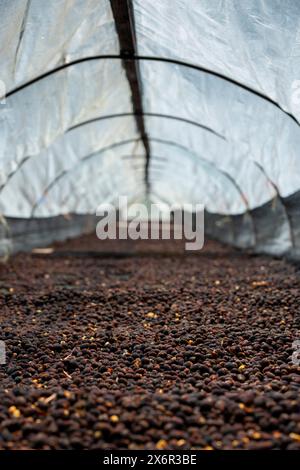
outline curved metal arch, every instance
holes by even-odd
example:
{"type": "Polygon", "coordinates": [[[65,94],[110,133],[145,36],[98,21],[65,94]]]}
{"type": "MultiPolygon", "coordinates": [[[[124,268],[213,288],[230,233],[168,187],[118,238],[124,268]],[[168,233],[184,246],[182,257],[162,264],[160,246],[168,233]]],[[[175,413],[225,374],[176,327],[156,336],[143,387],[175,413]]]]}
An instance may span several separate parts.
{"type": "MultiPolygon", "coordinates": [[[[138,189],[141,194],[146,191],[145,190],[145,186],[142,182],[143,180],[139,181],[137,181],[136,189],[138,189]],[[143,187],[144,189],[142,189],[143,187]]],[[[64,205],[68,201],[70,197],[70,192],[63,201],[64,205]]],[[[105,176],[99,180],[100,184],[102,181],[107,181],[105,178],[105,176]]],[[[72,182],[71,183],[71,187],[73,187],[73,189],[76,189],[76,185],[72,182]]],[[[118,195],[120,193],[113,192],[112,195],[114,197],[118,195]]],[[[103,196],[106,197],[111,194],[109,193],[105,192],[107,193],[103,196]]],[[[122,181],[120,177],[118,180],[118,183],[122,181]]],[[[87,197],[85,192],[84,196],[85,198],[87,197]]],[[[100,194],[102,195],[102,191],[100,194]]],[[[134,192],[133,194],[135,194],[134,192]]],[[[29,218],[28,220],[30,220],[29,218]]]]}
{"type": "MultiPolygon", "coordinates": [[[[197,159],[193,161],[198,167],[199,163],[199,160],[205,163],[209,166],[212,167],[215,172],[218,172],[222,174],[235,188],[241,197],[246,207],[244,214],[248,214],[250,217],[255,242],[257,238],[257,236],[256,229],[249,205],[247,200],[238,184],[235,181],[228,173],[222,170],[218,167],[212,162],[190,151],[187,148],[183,147],[181,148],[185,149],[188,154],[193,155],[198,158],[197,159]]],[[[163,143],[171,143],[167,141],[163,143]]],[[[177,143],[174,143],[175,147],[177,143]]],[[[228,217],[231,214],[227,214],[228,217]]],[[[172,142],[171,145],[173,145],[174,144],[172,142]]],[[[154,139],[150,139],[150,141],[152,140],[154,139]]],[[[160,170],[155,170],[158,171],[160,170]]]]}
{"type": "Polygon", "coordinates": [[[1,185],[0,186],[0,194],[10,180],[14,175],[29,159],[33,157],[32,154],[31,156],[27,156],[21,161],[19,165],[17,165],[16,169],[9,173],[8,173],[6,181],[1,185]]]}
{"type": "MultiPolygon", "coordinates": [[[[257,237],[257,232],[253,216],[252,215],[252,210],[249,205],[248,201],[243,192],[241,188],[233,178],[224,170],[224,174],[225,174],[229,177],[236,186],[236,188],[240,193],[241,197],[244,198],[244,202],[247,208],[246,212],[250,214],[255,240],[257,237]]],[[[272,186],[276,192],[278,197],[281,201],[284,207],[285,212],[287,213],[283,200],[278,189],[276,185],[267,174],[262,166],[257,162],[251,158],[250,159],[257,167],[267,180],[272,186]]],[[[171,144],[171,142],[176,146],[183,149],[188,151],[198,157],[196,153],[193,152],[186,147],[181,144],[175,142],[169,141],[171,144]]],[[[158,138],[152,138],[149,140],[160,142],[162,140],[158,138]]],[[[292,234],[291,224],[288,215],[287,216],[288,220],[290,224],[290,230],[292,234]]]]}
{"type": "MultiPolygon", "coordinates": [[[[71,169],[65,170],[58,175],[49,184],[44,190],[40,197],[33,206],[30,216],[31,218],[34,217],[35,212],[43,198],[56,184],[70,172],[76,170],[77,166],[75,168],[74,165],[71,169]]],[[[92,153],[79,160],[78,162],[84,162],[94,157],[97,157],[108,150],[124,145],[128,144],[128,143],[140,141],[142,139],[130,139],[128,140],[119,142],[106,147],[92,153]]],[[[209,164],[210,162],[204,158],[200,156],[199,157],[195,154],[194,154],[198,160],[201,160],[209,164]]],[[[214,165],[212,164],[210,165],[214,167],[215,171],[222,173],[224,172],[214,165]]],[[[186,147],[185,149],[187,152],[192,153],[186,147]]],[[[166,141],[167,145],[170,142],[166,141]]],[[[150,138],[149,141],[154,140],[150,138]]]]}
{"type": "MultiPolygon", "coordinates": [[[[241,189],[237,184],[232,177],[208,160],[193,152],[186,147],[175,143],[171,141],[161,139],[149,138],[149,141],[157,141],[163,143],[167,145],[172,145],[181,148],[191,155],[194,155],[196,164],[200,160],[213,167],[215,171],[220,173],[233,184],[236,189],[240,195],[246,207],[246,212],[250,211],[248,202],[243,193],[241,189]]],[[[63,178],[70,172],[76,170],[77,166],[73,166],[71,169],[62,171],[54,180],[53,179],[45,189],[40,197],[36,202],[32,208],[30,217],[34,217],[35,212],[44,196],[63,178]]],[[[108,150],[125,145],[132,142],[137,142],[142,139],[138,138],[136,139],[130,139],[116,143],[89,154],[78,161],[82,163],[94,157],[98,157],[99,156],[108,150]]]]}
{"type": "Polygon", "coordinates": [[[3,96],[0,97],[0,100],[4,98],[8,98],[28,87],[48,77],[66,69],[80,64],[82,63],[103,60],[122,60],[122,56],[115,54],[107,54],[103,55],[88,56],[65,63],[43,73],[12,89],[3,96]]]}
{"type": "MultiPolygon", "coordinates": [[[[100,179],[100,182],[104,180],[106,181],[105,178],[104,174],[102,179],[100,179]]],[[[215,179],[213,177],[212,179],[212,183],[216,185],[215,183],[215,179]]],[[[72,185],[75,189],[77,187],[71,182],[71,187],[72,185]]],[[[67,201],[69,196],[66,197],[68,198],[64,200],[64,204],[67,201]]],[[[77,168],[73,168],[74,171],[77,168]]],[[[114,195],[116,194],[118,193],[114,193],[114,195]]],[[[150,195],[152,192],[151,190],[150,195]]],[[[138,187],[140,186],[139,184],[138,187]]],[[[120,179],[119,181],[121,181],[120,179]]],[[[230,218],[230,215],[229,216],[230,218]]]]}
{"type": "MultiPolygon", "coordinates": [[[[241,188],[231,176],[225,170],[221,170],[208,160],[195,153],[183,145],[178,143],[163,139],[155,138],[149,138],[150,141],[155,141],[175,146],[183,149],[189,153],[194,155],[197,159],[201,159],[209,163],[214,166],[216,170],[224,174],[231,182],[239,193],[247,209],[246,211],[251,217],[252,224],[253,228],[255,239],[257,235],[255,225],[251,211],[248,201],[243,192],[241,188]]],[[[93,156],[115,147],[136,141],[137,142],[141,140],[139,137],[135,139],[129,139],[116,144],[113,144],[89,155],[79,160],[83,161],[93,157],[93,156]]],[[[265,176],[275,190],[279,198],[282,202],[285,212],[287,213],[285,206],[278,189],[274,182],[270,178],[262,167],[255,160],[251,159],[253,162],[265,176]]],[[[50,184],[44,191],[41,197],[42,198],[60,178],[64,176],[69,171],[64,171],[54,180],[50,184]]],[[[293,245],[293,237],[290,219],[287,215],[287,219],[289,222],[291,238],[293,245]]],[[[32,210],[31,217],[33,217],[37,206],[39,205],[39,202],[37,201],[32,210]]],[[[95,121],[94,120],[84,123],[87,124],[95,121]]]]}
{"type": "MultiPolygon", "coordinates": [[[[97,118],[96,119],[97,120],[107,119],[113,117],[122,117],[124,114],[120,115],[113,115],[97,118]]],[[[18,170],[30,157],[25,158],[27,159],[22,160],[22,161],[18,168],[11,174],[9,180],[18,170]]],[[[83,125],[95,122],[95,118],[93,119],[83,123],[81,124],[83,125]]],[[[125,142],[128,143],[134,141],[139,141],[140,139],[138,138],[136,139],[131,139],[125,142]]],[[[264,172],[264,174],[268,179],[270,181],[274,188],[276,188],[276,187],[270,179],[264,172]]],[[[181,147],[185,149],[186,151],[191,152],[191,150],[186,147],[182,146],[181,147]]],[[[80,125],[78,125],[73,128],[71,128],[67,131],[70,131],[76,128],[80,127],[80,125]]],[[[242,191],[240,187],[239,193],[243,196],[242,197],[244,196],[242,191]]],[[[180,144],[176,143],[173,143],[179,147],[180,148],[180,144]]],[[[126,113],[126,115],[131,115],[134,113],[126,113]]],[[[232,181],[235,185],[236,183],[234,179],[233,178],[232,181]]],[[[278,189],[277,188],[277,192],[280,197],[280,195],[278,189]]],[[[156,117],[164,117],[160,115],[158,116],[153,116],[156,117]]],[[[252,161],[257,165],[257,164],[258,163],[253,160],[252,161]]],[[[158,141],[161,140],[161,141],[164,139],[157,139],[158,141]]],[[[4,186],[3,185],[0,189],[1,190],[4,186]]],[[[7,182],[7,180],[5,184],[6,186],[7,182]]],[[[150,140],[154,140],[154,137],[153,139],[150,140]]],[[[156,113],[151,113],[154,114],[156,113]]],[[[114,143],[113,146],[115,145],[114,143]]]]}
{"type": "Polygon", "coordinates": [[[180,148],[193,155],[196,159],[200,159],[204,161],[221,173],[233,184],[240,195],[245,205],[247,210],[250,210],[249,204],[247,199],[241,188],[234,179],[231,175],[224,170],[220,169],[219,167],[209,160],[202,156],[197,154],[193,151],[192,151],[187,147],[181,144],[176,143],[176,142],[158,138],[149,138],[150,141],[158,142],[159,143],[171,145],[180,148]]]}
{"type": "Polygon", "coordinates": [[[196,121],[191,120],[178,116],[173,116],[168,114],[147,112],[127,112],[125,113],[119,113],[108,115],[101,116],[88,120],[82,122],[70,127],[66,131],[66,133],[88,124],[99,121],[104,120],[138,115],[149,116],[168,119],[174,120],[182,122],[199,127],[204,130],[218,137],[223,140],[227,140],[224,136],[213,129],[200,123],[196,121]]]}
{"type": "Polygon", "coordinates": [[[294,115],[287,111],[278,103],[267,95],[240,82],[219,72],[214,71],[205,67],[194,64],[181,60],[164,57],[160,57],[144,55],[134,55],[112,54],[110,55],[99,55],[84,57],[56,67],[24,83],[9,91],[5,96],[1,96],[0,100],[5,97],[8,98],[33,84],[65,69],[85,62],[101,60],[110,60],[143,61],[153,61],[169,63],[193,69],[216,77],[239,87],[272,104],[295,122],[300,127],[300,123],[294,115]]]}
{"type": "MultiPolygon", "coordinates": [[[[282,203],[283,206],[286,213],[290,228],[290,231],[292,243],[293,246],[293,239],[291,223],[289,218],[287,212],[284,202],[276,185],[267,174],[262,166],[257,162],[253,159],[250,159],[257,167],[267,180],[272,186],[276,192],[278,197],[282,203]]],[[[244,198],[244,202],[247,208],[246,214],[247,212],[250,217],[254,236],[256,241],[257,237],[257,232],[254,219],[252,214],[252,210],[249,205],[248,201],[239,185],[237,183],[227,172],[223,170],[226,175],[231,179],[236,188],[239,192],[242,198],[244,198]]],[[[197,155],[186,147],[181,144],[174,142],[173,143],[177,146],[184,149],[197,156],[197,155]]],[[[158,138],[153,138],[149,140],[151,140],[160,142],[162,140],[158,138]]]]}
{"type": "MultiPolygon", "coordinates": [[[[229,82],[242,88],[254,94],[263,99],[268,101],[279,109],[292,119],[299,125],[299,121],[291,114],[283,109],[278,103],[262,93],[255,90],[248,86],[222,74],[193,64],[178,60],[160,57],[142,56],[136,57],[126,57],[125,60],[143,60],[167,62],[187,67],[207,73],[229,82]]],[[[20,91],[30,85],[42,79],[67,67],[91,60],[110,59],[120,59],[125,58],[121,55],[105,55],[101,56],[87,57],[60,66],[37,77],[24,84],[21,85],[7,93],[6,98],[20,91]]],[[[271,183],[281,199],[280,193],[270,178],[265,174],[268,179],[271,183]]],[[[21,164],[25,163],[24,159],[21,164]]]]}
{"type": "MultiPolygon", "coordinates": [[[[204,161],[214,167],[216,171],[223,173],[234,185],[241,196],[247,208],[247,211],[251,217],[254,235],[256,239],[256,230],[252,214],[252,210],[250,209],[248,201],[239,185],[236,182],[226,171],[222,170],[217,167],[211,162],[195,153],[183,145],[175,142],[163,139],[155,138],[150,138],[150,141],[155,141],[169,145],[172,145],[183,149],[190,154],[193,154],[196,158],[204,161]]],[[[84,161],[96,156],[105,151],[128,143],[140,141],[140,138],[135,138],[113,144],[89,155],[79,161],[84,161]]],[[[252,159],[253,163],[257,166],[267,179],[275,190],[281,201],[282,199],[278,189],[274,182],[270,178],[266,173],[262,167],[256,161],[252,159]]],[[[47,187],[44,191],[42,197],[64,176],[70,171],[65,170],[52,181],[47,187]]],[[[33,218],[35,210],[39,204],[38,200],[33,208],[31,215],[33,218]]],[[[293,238],[292,232],[291,225],[290,225],[291,239],[293,238]]],[[[283,204],[284,209],[286,213],[286,210],[284,203],[283,204]]],[[[288,222],[291,223],[287,215],[288,222]]]]}
{"type": "MultiPolygon", "coordinates": [[[[118,113],[110,115],[106,115],[84,121],[73,126],[69,128],[62,134],[56,137],[60,138],[64,135],[85,125],[91,124],[98,121],[117,118],[121,118],[131,116],[133,116],[137,113],[131,112],[126,113],[118,113]]],[[[144,115],[175,120],[185,122],[189,124],[194,125],[213,134],[222,139],[226,141],[226,138],[212,129],[197,122],[174,116],[171,116],[158,113],[144,113],[144,115]]],[[[6,182],[0,186],[0,193],[4,188],[9,181],[19,170],[23,165],[26,162],[30,159],[38,155],[30,155],[25,157],[24,157],[15,170],[8,174],[6,182]]],[[[41,151],[46,150],[45,148],[41,151]]]]}
{"type": "MultiPolygon", "coordinates": [[[[125,145],[130,143],[137,142],[141,141],[141,138],[134,138],[118,142],[102,148],[97,151],[91,153],[82,158],[77,162],[82,162],[90,159],[97,155],[100,155],[105,152],[114,148],[125,145]]],[[[56,185],[60,179],[64,177],[70,171],[71,171],[78,167],[73,167],[68,170],[64,170],[55,177],[44,190],[40,197],[32,207],[32,210],[30,216],[31,218],[34,217],[35,210],[39,205],[41,200],[52,188],[52,187],[56,185]]]]}
{"type": "MultiPolygon", "coordinates": [[[[210,132],[225,141],[228,141],[223,135],[219,134],[214,130],[194,121],[188,120],[184,118],[158,113],[144,113],[144,115],[161,118],[171,119],[176,120],[190,124],[195,125],[201,128],[210,132]]],[[[78,124],[70,128],[65,132],[68,132],[84,125],[104,119],[121,117],[130,115],[135,113],[122,113],[118,114],[105,116],[86,121],[78,124]]],[[[280,199],[282,200],[278,189],[274,182],[270,178],[258,163],[254,159],[250,159],[260,170],[271,184],[277,193],[280,199]]],[[[191,152],[187,147],[181,146],[187,151],[191,152]]],[[[148,136],[148,141],[154,140],[148,136]]],[[[235,180],[232,177],[232,181],[236,184],[235,180]]],[[[243,194],[240,187],[239,192],[243,194]]],[[[249,206],[248,201],[244,202],[249,206]]],[[[180,145],[176,143],[176,145],[180,145]]],[[[250,207],[249,212],[250,214],[250,207]]]]}
{"type": "MultiPolygon", "coordinates": [[[[143,194],[144,190],[145,189],[141,189],[145,186],[141,183],[138,183],[135,188],[136,190],[137,188],[138,192],[133,192],[133,196],[130,198],[135,197],[136,194],[143,194]]],[[[104,197],[111,196],[109,199],[110,200],[114,200],[112,199],[119,195],[119,193],[118,192],[108,193],[107,191],[104,195],[104,197]]],[[[69,193],[63,201],[64,204],[67,203],[70,197],[70,195],[69,193]]],[[[86,200],[87,198],[87,197],[86,193],[82,195],[86,200]]],[[[76,186],[73,184],[70,185],[74,188],[71,189],[76,189],[76,186]]],[[[101,196],[103,196],[102,191],[100,192],[101,196]]],[[[28,220],[29,223],[30,219],[30,217],[28,220]]],[[[100,183],[102,180],[101,178],[100,183]]]]}
{"type": "MultiPolygon", "coordinates": [[[[69,132],[81,126],[81,125],[85,125],[99,120],[113,118],[121,117],[131,115],[134,113],[124,113],[122,114],[105,116],[84,122],[69,129],[65,132],[69,132]]],[[[22,160],[22,161],[18,167],[14,172],[10,174],[8,179],[4,185],[0,188],[0,192],[3,189],[11,177],[20,169],[23,164],[33,156],[29,156],[22,160]]],[[[281,200],[282,200],[279,192],[277,187],[272,181],[266,174],[264,170],[263,171],[264,174],[270,182],[276,191],[281,200]]],[[[124,142],[129,143],[133,141],[140,141],[140,137],[135,139],[130,139],[124,142]]],[[[152,113],[148,113],[156,117],[166,117],[163,115],[152,113]]],[[[186,151],[191,152],[192,151],[186,147],[182,146],[186,151]]],[[[259,165],[252,159],[252,160],[259,168],[259,165]]],[[[181,145],[174,142],[175,145],[179,146],[181,145]]],[[[243,195],[242,191],[240,188],[240,194],[243,195]]],[[[233,178],[232,181],[236,184],[235,180],[233,178]]],[[[161,141],[164,139],[157,139],[158,141],[161,140],[161,141]]],[[[202,128],[201,124],[198,126],[202,128]]],[[[155,140],[153,138],[149,140],[155,140]]],[[[263,170],[260,168],[261,172],[263,170]]],[[[284,209],[285,207],[283,203],[284,209]]],[[[180,120],[182,119],[177,119],[180,120]]]]}
{"type": "MultiPolygon", "coordinates": [[[[68,67],[74,65],[91,60],[110,59],[122,58],[122,56],[107,55],[103,56],[97,56],[80,59],[58,67],[46,73],[8,93],[6,96],[16,93],[22,89],[50,75],[68,67]]],[[[144,113],[142,115],[171,119],[181,121],[193,125],[195,125],[214,134],[224,140],[226,140],[225,137],[214,130],[197,122],[176,116],[158,113],[144,113]]],[[[135,57],[136,60],[147,60],[160,61],[172,63],[177,63],[198,70],[210,72],[214,75],[227,81],[234,82],[229,78],[218,73],[212,72],[197,66],[165,58],[159,58],[143,56],[135,57]]],[[[66,133],[87,124],[98,121],[108,119],[121,117],[138,115],[142,113],[137,113],[132,112],[128,113],[120,113],[102,116],[88,120],[70,127],[64,132],[66,133]]],[[[0,193],[10,179],[21,167],[25,162],[33,156],[27,156],[22,160],[17,168],[9,174],[7,180],[0,188],[0,193]]],[[[241,87],[250,91],[247,86],[240,84],[241,87]]],[[[254,93],[258,94],[260,93],[256,92],[254,93]]]]}

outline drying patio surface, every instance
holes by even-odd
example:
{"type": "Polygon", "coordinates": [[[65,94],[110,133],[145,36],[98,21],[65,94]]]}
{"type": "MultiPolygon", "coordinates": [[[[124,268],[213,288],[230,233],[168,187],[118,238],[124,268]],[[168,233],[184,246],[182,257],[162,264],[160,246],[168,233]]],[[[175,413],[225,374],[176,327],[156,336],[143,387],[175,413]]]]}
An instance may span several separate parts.
{"type": "Polygon", "coordinates": [[[32,449],[106,449],[300,449],[300,376],[293,342],[300,338],[300,286],[297,268],[282,260],[244,254],[209,240],[200,254],[184,254],[181,242],[129,242],[101,243],[92,235],[54,246],[54,251],[16,255],[0,267],[0,340],[5,341],[7,356],[6,364],[0,366],[0,449],[32,449]]]}

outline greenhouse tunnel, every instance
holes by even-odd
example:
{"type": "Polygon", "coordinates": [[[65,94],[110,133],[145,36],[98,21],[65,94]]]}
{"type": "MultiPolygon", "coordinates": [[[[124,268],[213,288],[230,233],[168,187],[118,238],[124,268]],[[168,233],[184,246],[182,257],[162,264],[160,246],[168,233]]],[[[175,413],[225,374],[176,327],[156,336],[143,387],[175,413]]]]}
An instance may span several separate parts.
{"type": "MultiPolygon", "coordinates": [[[[300,450],[300,283],[300,0],[0,0],[0,450],[135,450],[183,452],[187,450],[300,450]],[[140,216],[136,229],[144,222],[158,226],[158,236],[135,237],[128,232],[132,215],[123,221],[120,200],[125,198],[129,207],[164,208],[157,218],[140,216]],[[189,250],[187,233],[162,237],[164,228],[184,228],[189,214],[191,225],[202,230],[204,244],[189,250]],[[107,214],[102,207],[116,210],[118,228],[126,226],[124,237],[100,236],[97,228],[107,214]]],[[[88,467],[90,459],[103,458],[101,453],[83,458],[79,452],[77,461],[88,467]]]]}
{"type": "Polygon", "coordinates": [[[1,1],[1,52],[0,77],[6,88],[1,103],[0,157],[1,161],[0,209],[1,213],[1,255],[79,234],[94,225],[95,200],[115,202],[121,193],[134,200],[140,196],[181,204],[202,202],[205,206],[205,229],[210,236],[238,247],[260,252],[298,257],[300,244],[298,204],[300,183],[300,129],[299,82],[295,79],[300,73],[297,28],[299,9],[297,2],[267,2],[262,9],[259,1],[243,2],[192,2],[192,9],[187,1],[159,2],[141,1],[53,1],[43,5],[37,0],[1,1]],[[162,158],[157,169],[155,157],[162,158]]]}

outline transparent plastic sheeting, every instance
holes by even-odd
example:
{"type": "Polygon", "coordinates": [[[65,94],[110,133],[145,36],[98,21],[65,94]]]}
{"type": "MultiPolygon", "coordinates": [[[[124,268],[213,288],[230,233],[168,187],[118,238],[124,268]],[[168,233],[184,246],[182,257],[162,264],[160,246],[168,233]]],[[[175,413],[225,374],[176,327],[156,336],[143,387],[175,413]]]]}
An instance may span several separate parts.
{"type": "Polygon", "coordinates": [[[150,166],[150,171],[151,183],[154,193],[159,194],[169,203],[175,202],[179,204],[184,200],[190,201],[190,203],[195,204],[202,202],[208,210],[214,211],[215,207],[214,200],[222,199],[224,211],[238,202],[246,208],[238,189],[232,180],[227,177],[226,173],[219,171],[217,167],[208,160],[180,146],[174,145],[169,140],[157,141],[151,141],[151,154],[153,155],[152,162],[155,162],[156,157],[161,158],[159,170],[150,166]],[[180,172],[176,169],[183,168],[180,172]],[[206,191],[202,191],[205,186],[206,191]],[[169,184],[165,184],[166,180],[169,184]]]}
{"type": "MultiPolygon", "coordinates": [[[[149,166],[150,198],[167,202],[205,204],[207,232],[234,245],[274,253],[300,253],[300,233],[298,207],[300,180],[300,81],[300,2],[293,0],[248,0],[132,0],[138,54],[171,61],[139,59],[144,120],[151,151],[149,166]],[[181,61],[207,70],[198,70],[173,61],[181,61]]],[[[127,194],[132,200],[147,190],[144,180],[146,157],[133,112],[131,90],[121,59],[87,60],[59,71],[32,83],[10,96],[0,106],[0,219],[43,220],[43,232],[49,218],[63,228],[62,214],[94,214],[99,203],[106,201],[116,202],[119,195],[127,194]],[[127,116],[107,118],[124,112],[127,116]]],[[[10,92],[43,74],[72,61],[100,55],[119,55],[120,47],[109,0],[0,0],[0,80],[10,92]]],[[[77,233],[85,219],[79,218],[74,232],[68,227],[66,233],[77,233]]]]}
{"type": "MultiPolygon", "coordinates": [[[[249,209],[255,207],[258,201],[263,202],[277,196],[273,185],[262,170],[253,160],[246,158],[246,154],[242,159],[236,146],[215,136],[196,126],[183,122],[160,117],[146,116],[145,120],[147,129],[152,139],[158,139],[171,143],[172,147],[166,145],[160,152],[174,153],[174,157],[169,156],[169,162],[176,158],[177,165],[173,165],[173,171],[164,173],[171,181],[179,172],[184,179],[180,187],[182,200],[205,201],[207,210],[225,214],[245,212],[245,208],[249,209]],[[193,160],[196,168],[205,170],[202,180],[195,180],[195,172],[188,172],[188,160],[193,160]],[[216,198],[208,198],[209,191],[218,183],[223,196],[216,198]],[[194,193],[189,183],[195,181],[194,193]],[[203,165],[205,160],[207,164],[203,165]]],[[[173,191],[179,189],[175,187],[173,191]]]]}
{"type": "Polygon", "coordinates": [[[7,86],[8,91],[56,67],[87,56],[119,53],[119,44],[109,0],[0,0],[0,78],[7,86]]]}
{"type": "Polygon", "coordinates": [[[118,188],[121,194],[127,194],[129,190],[134,191],[137,178],[141,176],[133,169],[133,162],[145,165],[144,149],[139,139],[134,120],[131,115],[127,117],[95,121],[74,129],[59,138],[47,149],[29,159],[14,173],[9,182],[2,190],[1,197],[4,212],[14,216],[22,213],[23,217],[30,217],[53,216],[69,212],[94,213],[97,207],[107,195],[101,192],[108,184],[115,192],[118,188]],[[120,181],[118,186],[114,185],[117,175],[120,181]],[[121,158],[128,155],[132,157],[130,160],[121,158]],[[13,194],[16,187],[20,189],[17,194],[13,194]],[[98,197],[93,199],[95,195],[94,190],[98,192],[98,197]]]}
{"type": "Polygon", "coordinates": [[[185,0],[133,0],[139,54],[177,59],[218,72],[267,95],[291,113],[300,121],[300,105],[292,99],[296,80],[300,80],[300,2],[296,0],[185,0]]]}
{"type": "MultiPolygon", "coordinates": [[[[68,131],[71,127],[92,119],[111,114],[131,111],[130,91],[124,70],[119,60],[100,60],[81,63],[62,70],[35,83],[8,98],[5,107],[1,109],[0,142],[1,176],[0,185],[5,183],[7,176],[15,170],[26,158],[37,155],[45,149],[50,149],[57,138],[68,131]]],[[[90,138],[86,127],[81,130],[83,139],[90,138]]],[[[95,144],[101,140],[101,135],[94,134],[93,139],[95,144]]],[[[66,134],[66,139],[70,141],[70,136],[66,134]]],[[[113,133],[114,128],[112,124],[111,129],[113,133]]],[[[60,158],[64,158],[63,152],[60,158]]],[[[32,178],[36,178],[33,172],[32,178]]]]}
{"type": "MultiPolygon", "coordinates": [[[[249,201],[250,208],[256,207],[270,200],[269,186],[263,174],[257,181],[257,166],[252,163],[256,162],[264,168],[266,174],[278,189],[282,196],[286,196],[296,191],[300,186],[300,126],[279,109],[248,91],[214,76],[169,63],[142,61],[140,62],[144,94],[144,108],[151,113],[162,113],[187,119],[200,124],[218,133],[222,138],[210,135],[208,146],[198,146],[198,152],[205,152],[205,156],[233,174],[249,201]],[[164,87],[165,82],[173,86],[164,87]],[[246,164],[247,160],[251,161],[252,165],[246,164]],[[227,150],[228,145],[232,150],[227,150]]],[[[236,200],[227,208],[227,213],[243,212],[245,207],[236,200]]],[[[176,132],[170,138],[181,137],[179,122],[176,132]]],[[[152,131],[151,124],[147,124],[147,132],[151,137],[152,131]]],[[[199,127],[192,125],[194,132],[199,133],[199,127]]],[[[217,206],[213,212],[219,211],[217,206]]],[[[227,191],[232,190],[228,186],[227,191]]]]}

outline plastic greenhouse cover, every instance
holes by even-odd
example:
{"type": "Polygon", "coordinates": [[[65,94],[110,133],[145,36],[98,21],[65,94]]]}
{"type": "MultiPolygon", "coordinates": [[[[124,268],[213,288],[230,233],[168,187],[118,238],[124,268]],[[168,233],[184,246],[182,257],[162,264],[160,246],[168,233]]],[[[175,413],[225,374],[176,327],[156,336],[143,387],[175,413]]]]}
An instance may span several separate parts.
{"type": "MultiPolygon", "coordinates": [[[[24,217],[57,215],[61,213],[59,193],[54,199],[53,184],[63,192],[62,183],[66,183],[66,175],[77,169],[82,173],[83,190],[89,191],[94,182],[91,177],[87,178],[87,168],[91,162],[97,161],[115,159],[121,154],[139,155],[139,160],[144,151],[139,138],[134,120],[130,115],[126,117],[95,121],[74,129],[56,140],[51,147],[25,161],[23,165],[12,175],[9,182],[1,191],[1,211],[17,217],[20,212],[24,217]],[[16,187],[20,189],[14,193],[16,187]]],[[[93,206],[88,208],[88,212],[95,211],[95,201],[93,206]]],[[[128,177],[129,169],[128,167],[123,177],[128,177]]],[[[77,207],[71,207],[75,213],[77,207]]],[[[106,173],[106,179],[110,173],[106,173]]],[[[102,202],[96,200],[96,204],[102,202]]]]}
{"type": "MultiPolygon", "coordinates": [[[[60,208],[63,193],[55,200],[46,203],[45,191],[60,174],[71,169],[85,157],[115,143],[139,138],[134,117],[130,116],[106,120],[106,116],[123,113],[132,113],[131,92],[121,60],[102,59],[86,61],[53,73],[7,97],[5,105],[0,108],[0,211],[7,216],[30,217],[34,211],[40,216],[48,216],[70,211],[77,212],[83,210],[74,203],[74,195],[60,208]]],[[[39,0],[12,2],[0,0],[1,15],[0,34],[1,54],[0,77],[9,92],[44,73],[66,63],[89,56],[109,54],[119,54],[119,45],[109,1],[105,0],[56,0],[52,2],[43,2],[43,8],[39,0]]],[[[123,188],[124,192],[136,174],[131,174],[129,168],[119,163],[120,177],[124,179],[123,188]]],[[[89,176],[86,163],[80,179],[83,189],[89,190],[93,182],[89,176]]],[[[113,179],[116,163],[107,169],[106,178],[113,179]]],[[[95,206],[83,206],[88,213],[95,211],[95,206]]],[[[133,147],[126,151],[134,154],[133,147]]],[[[115,150],[114,160],[119,154],[115,150]]]]}
{"type": "Polygon", "coordinates": [[[259,0],[242,1],[238,0],[156,0],[133,0],[139,54],[177,59],[219,72],[265,94],[296,116],[300,122],[300,107],[292,99],[294,80],[300,77],[300,26],[299,22],[300,12],[300,2],[293,0],[268,0],[263,2],[259,0]]]}
{"type": "Polygon", "coordinates": [[[8,91],[60,65],[88,56],[103,54],[119,54],[119,44],[109,0],[53,0],[49,1],[33,0],[28,1],[20,0],[0,0],[1,17],[0,24],[0,77],[8,86],[8,91]]]}
{"type": "MultiPolygon", "coordinates": [[[[297,98],[297,84],[300,79],[300,2],[293,0],[251,0],[244,2],[233,0],[132,0],[138,55],[150,57],[136,61],[140,71],[144,121],[151,152],[149,168],[150,191],[158,198],[180,203],[205,203],[207,210],[215,214],[236,215],[247,213],[268,204],[278,194],[281,201],[300,190],[300,107],[297,98]]],[[[9,94],[4,106],[0,105],[0,212],[6,217],[48,217],[68,212],[95,213],[96,205],[103,200],[115,200],[118,194],[128,194],[132,197],[146,188],[143,179],[146,157],[133,111],[132,92],[122,60],[115,58],[94,58],[98,55],[120,55],[120,46],[109,0],[54,0],[50,2],[14,0],[0,0],[0,77],[9,94]],[[81,59],[86,60],[51,73],[53,69],[81,59]],[[46,72],[50,73],[38,81],[34,80],[46,72]]],[[[291,223],[285,215],[285,224],[291,223]]]]}
{"type": "MultiPolygon", "coordinates": [[[[174,145],[185,147],[196,160],[200,157],[210,162],[221,171],[225,172],[234,179],[237,186],[241,189],[250,209],[262,204],[266,201],[271,199],[277,194],[270,181],[258,165],[252,160],[247,157],[247,146],[242,146],[238,147],[209,134],[204,130],[184,122],[151,116],[146,116],[145,120],[147,129],[151,139],[157,139],[172,143],[174,145]],[[227,165],[230,160],[231,165],[227,165]],[[204,153],[202,149],[206,149],[204,153]]],[[[246,206],[239,194],[236,200],[231,199],[230,211],[228,206],[224,208],[222,213],[231,213],[231,209],[236,213],[244,212],[246,206]]],[[[223,190],[227,192],[233,191],[233,196],[236,194],[232,184],[226,178],[222,178],[223,190]]],[[[178,164],[181,173],[184,173],[186,161],[187,153],[182,152],[182,156],[178,164]]],[[[182,189],[186,191],[185,198],[188,197],[189,186],[187,178],[182,189]]],[[[202,185],[203,197],[208,189],[206,184],[202,185]]],[[[210,209],[214,212],[222,211],[215,206],[214,211],[210,205],[210,209]]],[[[222,201],[217,200],[209,202],[216,205],[222,201]]],[[[170,179],[172,174],[167,174],[170,179]]]]}
{"type": "Polygon", "coordinates": [[[2,162],[2,174],[1,184],[5,183],[5,177],[28,156],[35,155],[51,145],[57,138],[71,127],[87,120],[110,114],[130,111],[131,107],[129,87],[120,61],[113,61],[106,60],[80,63],[75,67],[70,67],[33,84],[7,99],[7,103],[2,114],[0,130],[0,158],[2,162]],[[45,109],[47,114],[52,119],[44,119],[45,109]],[[82,82],[88,86],[77,86],[82,82]]]}
{"type": "MultiPolygon", "coordinates": [[[[214,76],[168,63],[141,61],[141,70],[144,88],[144,107],[146,112],[156,112],[184,118],[197,122],[215,131],[226,139],[225,144],[221,139],[217,153],[221,152],[227,141],[236,147],[238,151],[243,152],[243,159],[250,159],[256,161],[264,167],[267,174],[278,188],[282,196],[286,196],[296,191],[300,186],[300,160],[298,156],[298,150],[300,146],[300,128],[292,119],[270,103],[264,101],[255,95],[228,82],[224,82],[214,76]],[[173,84],[164,88],[164,83],[173,84]],[[174,101],[174,96],[179,97],[174,101]]],[[[268,200],[269,193],[267,185],[263,196],[264,187],[256,192],[260,199],[252,203],[255,207],[268,200]]],[[[233,166],[232,157],[223,155],[224,163],[229,168],[233,166]]],[[[241,180],[249,177],[248,173],[240,175],[241,180]]],[[[150,138],[151,136],[151,127],[147,127],[150,138]]],[[[235,212],[234,207],[230,212],[235,212]]],[[[210,143],[206,150],[210,149],[210,143]]]]}

